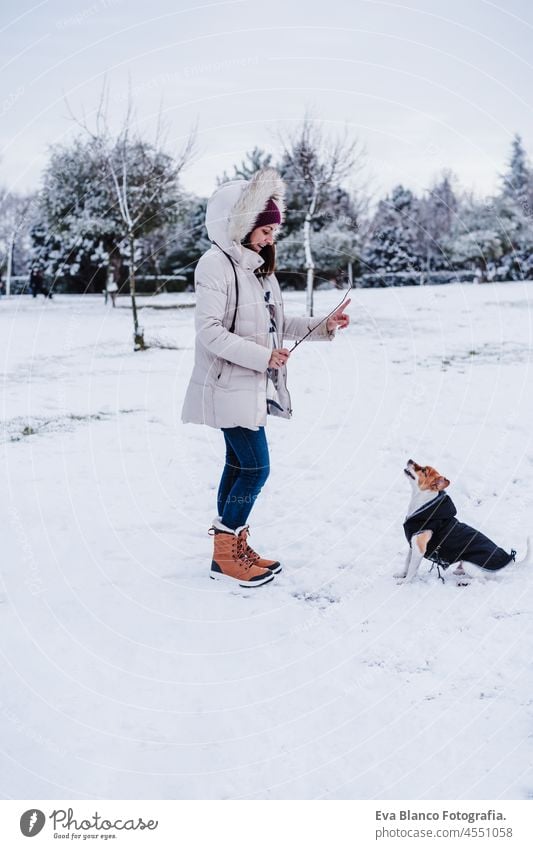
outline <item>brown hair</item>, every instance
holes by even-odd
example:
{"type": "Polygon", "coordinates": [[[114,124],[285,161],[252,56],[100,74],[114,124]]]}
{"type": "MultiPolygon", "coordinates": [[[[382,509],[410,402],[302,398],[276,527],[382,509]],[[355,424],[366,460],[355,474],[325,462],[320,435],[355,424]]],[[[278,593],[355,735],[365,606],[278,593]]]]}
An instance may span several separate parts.
{"type": "MultiPolygon", "coordinates": [[[[275,243],[271,245],[265,245],[259,252],[259,254],[264,260],[263,264],[255,270],[256,275],[261,276],[267,276],[275,272],[276,260],[276,254],[275,243]]],[[[246,247],[248,247],[250,242],[251,232],[246,235],[242,241],[242,244],[246,247]]]]}

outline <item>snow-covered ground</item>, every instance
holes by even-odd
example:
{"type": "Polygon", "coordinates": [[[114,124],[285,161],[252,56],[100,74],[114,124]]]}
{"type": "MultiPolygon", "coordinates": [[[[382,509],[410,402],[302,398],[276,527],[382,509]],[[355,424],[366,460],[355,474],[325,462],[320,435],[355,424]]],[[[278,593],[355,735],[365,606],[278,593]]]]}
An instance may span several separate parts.
{"type": "MultiPolygon", "coordinates": [[[[292,422],[269,421],[272,474],[250,518],[253,548],[283,560],[284,571],[272,584],[254,591],[232,590],[208,579],[212,539],[206,533],[213,515],[224,440],[218,431],[180,423],[181,402],[192,365],[193,309],[144,309],[140,316],[149,338],[180,346],[134,354],[126,300],[114,311],[98,297],[57,297],[50,303],[22,297],[0,301],[2,388],[2,536],[0,593],[2,796],[6,798],[532,798],[532,682],[533,569],[510,567],[495,580],[474,580],[467,588],[440,582],[425,561],[417,583],[399,587],[391,575],[404,560],[403,520],[410,492],[402,471],[407,457],[435,466],[451,479],[450,493],[463,519],[521,555],[533,526],[532,283],[353,291],[350,328],[332,344],[300,345],[290,361],[289,379],[295,413],[292,422]]],[[[315,298],[317,315],[332,309],[340,293],[320,291],[315,298]]],[[[286,294],[287,311],[303,313],[304,294],[286,294]]],[[[158,298],[159,307],[192,300],[186,296],[158,298]]]]}

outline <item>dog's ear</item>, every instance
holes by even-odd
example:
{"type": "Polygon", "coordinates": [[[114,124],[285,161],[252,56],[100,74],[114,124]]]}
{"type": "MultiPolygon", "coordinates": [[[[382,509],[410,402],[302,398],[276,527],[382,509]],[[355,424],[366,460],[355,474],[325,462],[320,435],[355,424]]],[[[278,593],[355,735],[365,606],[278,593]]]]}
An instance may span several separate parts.
{"type": "Polygon", "coordinates": [[[438,476],[435,480],[432,485],[432,489],[433,488],[439,491],[446,489],[450,485],[450,481],[446,478],[442,476],[438,476]]]}

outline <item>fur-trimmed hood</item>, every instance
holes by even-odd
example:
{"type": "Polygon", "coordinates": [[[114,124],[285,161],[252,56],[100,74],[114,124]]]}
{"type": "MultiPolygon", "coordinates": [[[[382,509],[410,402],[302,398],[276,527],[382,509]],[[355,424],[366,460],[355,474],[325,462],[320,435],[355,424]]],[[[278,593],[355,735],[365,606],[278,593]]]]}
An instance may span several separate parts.
{"type": "Polygon", "coordinates": [[[241,255],[241,241],[252,229],[257,218],[272,197],[280,209],[282,222],[284,218],[285,206],[284,202],[285,186],[283,181],[276,169],[268,167],[257,171],[250,180],[235,180],[224,183],[216,190],[208,201],[206,213],[206,226],[210,240],[217,243],[222,249],[230,253],[238,260],[241,255]]]}

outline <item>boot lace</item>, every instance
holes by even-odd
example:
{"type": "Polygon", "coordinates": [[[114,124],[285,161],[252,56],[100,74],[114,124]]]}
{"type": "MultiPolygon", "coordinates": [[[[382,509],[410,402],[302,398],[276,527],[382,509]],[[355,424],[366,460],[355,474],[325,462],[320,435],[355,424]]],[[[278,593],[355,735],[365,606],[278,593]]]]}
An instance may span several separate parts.
{"type": "MultiPolygon", "coordinates": [[[[244,568],[248,570],[254,565],[255,560],[248,557],[246,541],[244,535],[240,536],[233,535],[232,544],[232,555],[242,561],[244,568]]],[[[208,531],[209,536],[215,536],[216,531],[213,525],[208,531]]],[[[259,555],[257,555],[250,549],[255,558],[259,560],[259,555]]]]}
{"type": "Polygon", "coordinates": [[[238,550],[238,556],[246,562],[248,568],[254,565],[255,562],[260,559],[258,554],[247,544],[247,536],[248,532],[244,529],[237,538],[238,550]]]}

